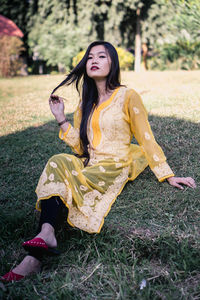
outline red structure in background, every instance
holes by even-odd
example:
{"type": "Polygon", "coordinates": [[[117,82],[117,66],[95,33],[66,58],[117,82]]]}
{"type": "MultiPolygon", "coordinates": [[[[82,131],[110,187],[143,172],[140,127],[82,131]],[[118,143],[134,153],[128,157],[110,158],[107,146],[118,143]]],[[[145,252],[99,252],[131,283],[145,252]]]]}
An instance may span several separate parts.
{"type": "Polygon", "coordinates": [[[25,35],[22,32],[13,21],[1,15],[0,16],[0,36],[5,35],[10,36],[14,36],[22,38],[25,35]]]}
{"type": "Polygon", "coordinates": [[[22,75],[26,75],[28,74],[26,69],[27,67],[25,63],[23,61],[23,57],[20,57],[21,53],[25,50],[24,47],[23,42],[21,39],[24,35],[23,33],[17,26],[13,21],[1,15],[0,16],[0,76],[7,77],[9,77],[14,76],[19,74],[22,75]]]}

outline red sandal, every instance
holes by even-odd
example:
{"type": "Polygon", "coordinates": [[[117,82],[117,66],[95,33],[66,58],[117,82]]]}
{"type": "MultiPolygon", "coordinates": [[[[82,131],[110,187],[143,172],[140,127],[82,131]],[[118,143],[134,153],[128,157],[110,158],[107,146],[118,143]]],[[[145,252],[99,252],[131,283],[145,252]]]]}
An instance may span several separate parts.
{"type": "Polygon", "coordinates": [[[22,245],[25,250],[32,254],[38,254],[55,255],[59,255],[60,253],[57,249],[49,247],[48,246],[45,241],[41,238],[35,238],[33,239],[23,243],[22,245]]]}
{"type": "Polygon", "coordinates": [[[6,282],[11,282],[18,281],[24,278],[24,276],[13,272],[14,271],[11,271],[5,274],[5,275],[0,278],[1,281],[6,282]]]}

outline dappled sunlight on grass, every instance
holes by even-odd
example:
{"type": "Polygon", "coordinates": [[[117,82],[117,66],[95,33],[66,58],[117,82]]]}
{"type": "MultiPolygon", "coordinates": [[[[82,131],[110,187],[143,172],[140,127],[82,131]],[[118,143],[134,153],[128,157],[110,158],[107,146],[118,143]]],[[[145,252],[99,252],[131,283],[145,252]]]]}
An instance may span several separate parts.
{"type": "Polygon", "coordinates": [[[178,118],[182,118],[196,123],[200,121],[200,71],[189,72],[187,71],[168,71],[164,72],[143,72],[139,73],[129,72],[123,72],[122,75],[123,83],[132,88],[136,89],[141,95],[143,99],[145,105],[149,113],[159,116],[172,116],[178,118]]]}
{"type": "MultiPolygon", "coordinates": [[[[168,72],[143,72],[139,73],[129,72],[122,72],[122,83],[127,85],[128,87],[133,88],[141,94],[145,105],[149,113],[158,116],[171,116],[195,122],[199,122],[200,118],[200,71],[187,72],[182,71],[168,72]]],[[[65,77],[64,75],[46,75],[42,76],[31,76],[23,78],[0,79],[0,102],[1,120],[0,135],[4,135],[13,132],[19,131],[31,126],[38,126],[50,120],[54,119],[49,109],[48,100],[49,96],[52,91],[65,77]]],[[[70,113],[74,111],[77,105],[79,98],[75,89],[68,87],[56,92],[67,99],[65,106],[65,112],[70,113]]]]}
{"type": "MultiPolygon", "coordinates": [[[[48,101],[50,94],[55,87],[64,79],[64,76],[50,76],[32,76],[23,78],[1,79],[0,82],[1,91],[0,98],[1,124],[0,135],[1,135],[22,130],[30,126],[38,126],[50,120],[54,119],[50,111],[48,101]]],[[[73,100],[72,95],[72,87],[66,88],[67,93],[66,98],[70,100],[65,102],[65,112],[70,113],[74,111],[77,105],[78,101],[77,93],[74,91],[75,96],[73,100]]]]}

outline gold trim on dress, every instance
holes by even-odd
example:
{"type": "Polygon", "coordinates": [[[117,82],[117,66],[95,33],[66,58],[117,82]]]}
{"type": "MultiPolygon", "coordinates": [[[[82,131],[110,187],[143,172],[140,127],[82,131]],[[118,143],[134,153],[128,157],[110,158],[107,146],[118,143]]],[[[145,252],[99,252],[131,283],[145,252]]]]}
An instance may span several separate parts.
{"type": "Polygon", "coordinates": [[[174,175],[171,169],[167,163],[165,162],[162,163],[153,168],[152,170],[160,182],[161,181],[162,181],[168,177],[174,176],[174,175]]]}

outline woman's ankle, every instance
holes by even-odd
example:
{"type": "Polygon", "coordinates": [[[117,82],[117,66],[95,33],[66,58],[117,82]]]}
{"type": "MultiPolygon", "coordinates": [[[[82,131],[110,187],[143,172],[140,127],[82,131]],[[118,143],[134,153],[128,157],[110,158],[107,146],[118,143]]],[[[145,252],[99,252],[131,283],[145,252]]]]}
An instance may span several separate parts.
{"type": "Polygon", "coordinates": [[[43,223],[41,227],[41,232],[43,232],[51,234],[53,233],[55,236],[55,229],[54,228],[51,224],[47,223],[43,223]]]}
{"type": "Polygon", "coordinates": [[[52,225],[48,223],[44,223],[41,228],[41,229],[40,233],[35,237],[41,238],[46,242],[47,246],[52,247],[52,248],[57,247],[57,241],[55,235],[55,231],[52,225]]]}

